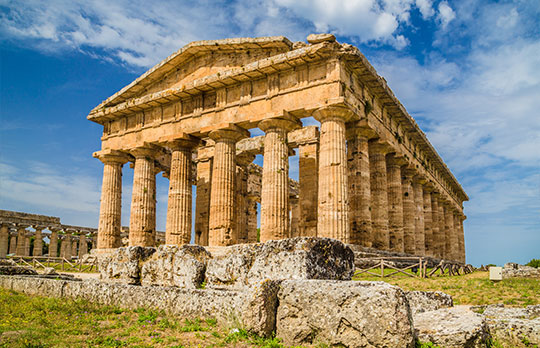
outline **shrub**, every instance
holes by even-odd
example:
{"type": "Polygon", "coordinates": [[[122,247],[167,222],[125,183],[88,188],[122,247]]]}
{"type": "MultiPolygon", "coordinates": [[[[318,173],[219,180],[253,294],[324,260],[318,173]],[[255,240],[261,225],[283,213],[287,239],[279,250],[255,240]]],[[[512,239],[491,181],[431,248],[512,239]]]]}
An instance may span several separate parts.
{"type": "Polygon", "coordinates": [[[538,268],[540,267],[540,259],[533,259],[529,261],[526,265],[527,266],[538,268]]]}

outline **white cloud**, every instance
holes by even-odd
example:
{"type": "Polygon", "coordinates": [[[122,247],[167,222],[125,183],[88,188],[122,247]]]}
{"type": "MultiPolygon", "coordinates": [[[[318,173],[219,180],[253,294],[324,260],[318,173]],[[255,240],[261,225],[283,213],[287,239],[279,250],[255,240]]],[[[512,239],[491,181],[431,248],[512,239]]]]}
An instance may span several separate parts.
{"type": "Polygon", "coordinates": [[[448,24],[456,17],[455,13],[451,7],[450,7],[446,1],[442,1],[444,2],[439,3],[438,10],[439,12],[437,17],[440,22],[443,29],[445,29],[448,24]]]}
{"type": "Polygon", "coordinates": [[[435,11],[432,6],[432,2],[429,0],[416,0],[415,3],[416,5],[419,9],[424,19],[427,19],[431,17],[435,14],[435,11]]]}

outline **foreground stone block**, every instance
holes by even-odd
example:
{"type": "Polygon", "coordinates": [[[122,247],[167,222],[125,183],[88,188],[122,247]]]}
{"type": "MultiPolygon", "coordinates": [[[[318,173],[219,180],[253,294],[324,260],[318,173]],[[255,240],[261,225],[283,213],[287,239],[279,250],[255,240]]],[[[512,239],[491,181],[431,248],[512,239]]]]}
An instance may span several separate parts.
{"type": "Polygon", "coordinates": [[[488,337],[488,330],[486,321],[484,316],[473,312],[466,306],[458,306],[454,307],[432,311],[417,313],[413,316],[414,326],[418,339],[422,342],[430,342],[443,348],[485,348],[488,337]]]}
{"type": "Polygon", "coordinates": [[[277,312],[276,335],[288,345],[294,345],[315,344],[321,342],[331,346],[348,347],[414,347],[414,334],[411,315],[407,299],[404,292],[400,288],[381,282],[332,281],[310,280],[288,280],[282,282],[278,295],[279,306],[277,312]]]}
{"type": "Polygon", "coordinates": [[[507,347],[525,348],[529,347],[540,346],[540,305],[531,305],[524,308],[506,307],[503,305],[489,305],[482,308],[484,316],[487,318],[487,323],[490,334],[494,340],[507,347]]]}
{"type": "Polygon", "coordinates": [[[156,285],[175,286],[187,288],[198,288],[205,279],[206,264],[211,255],[203,247],[195,245],[185,245],[181,246],[171,245],[163,245],[158,247],[157,251],[153,254],[142,264],[141,273],[141,285],[156,285]]]}
{"type": "Polygon", "coordinates": [[[25,267],[17,265],[13,260],[9,259],[0,259],[0,275],[37,275],[37,273],[33,268],[29,267],[25,267]]]}
{"type": "Polygon", "coordinates": [[[102,252],[95,255],[98,259],[98,265],[100,272],[100,279],[111,282],[119,282],[127,284],[138,285],[140,284],[141,272],[142,263],[148,259],[156,250],[155,248],[132,246],[113,249],[109,252],[102,252]]]}
{"type": "Polygon", "coordinates": [[[239,288],[260,283],[265,280],[308,279],[350,280],[354,272],[354,255],[350,248],[337,240],[326,238],[304,237],[268,241],[263,244],[246,244],[217,248],[210,248],[213,258],[209,260],[206,273],[208,285],[216,287],[226,286],[232,288],[239,288]]]}
{"type": "Polygon", "coordinates": [[[187,318],[214,318],[226,324],[234,325],[241,323],[245,329],[262,336],[269,336],[275,329],[275,317],[277,301],[278,282],[265,282],[244,291],[209,289],[190,289],[162,286],[138,286],[92,280],[76,281],[49,279],[21,276],[0,276],[0,288],[9,289],[27,294],[63,298],[81,299],[94,303],[118,306],[122,308],[134,309],[143,307],[161,310],[171,314],[187,318]]]}
{"type": "Polygon", "coordinates": [[[451,296],[445,293],[438,291],[434,292],[422,291],[407,291],[406,296],[409,302],[412,314],[420,313],[430,311],[437,310],[443,308],[448,308],[453,306],[453,300],[451,296]]]}

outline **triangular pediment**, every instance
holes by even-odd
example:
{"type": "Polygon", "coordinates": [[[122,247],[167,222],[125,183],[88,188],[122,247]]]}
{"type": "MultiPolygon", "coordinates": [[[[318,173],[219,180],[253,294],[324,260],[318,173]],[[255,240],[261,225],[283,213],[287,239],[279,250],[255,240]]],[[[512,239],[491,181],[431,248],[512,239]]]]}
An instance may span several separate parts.
{"type": "Polygon", "coordinates": [[[138,98],[142,96],[171,88],[176,88],[203,77],[246,65],[252,62],[282,53],[291,50],[292,44],[288,39],[282,36],[274,37],[242,38],[192,42],[174,53],[143,74],[131,83],[97,106],[94,110],[113,106],[133,98],[138,98]]]}

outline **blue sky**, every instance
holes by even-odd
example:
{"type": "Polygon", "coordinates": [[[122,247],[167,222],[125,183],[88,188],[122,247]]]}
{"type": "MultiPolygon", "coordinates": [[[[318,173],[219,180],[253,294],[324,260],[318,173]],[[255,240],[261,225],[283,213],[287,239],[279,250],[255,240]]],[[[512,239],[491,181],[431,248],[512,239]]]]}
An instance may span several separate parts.
{"type": "MultiPolygon", "coordinates": [[[[90,155],[100,148],[101,126],[86,120],[86,115],[95,106],[174,51],[191,41],[235,37],[283,35],[294,41],[303,41],[312,32],[332,32],[342,42],[350,43],[360,48],[416,120],[469,195],[470,201],[465,203],[467,260],[474,265],[512,261],[524,263],[533,258],[540,258],[540,1],[492,1],[481,0],[441,1],[421,0],[363,0],[335,1],[318,0],[154,1],[131,0],[63,1],[0,1],[0,208],[58,216],[67,224],[97,226],[102,172],[102,164],[90,155]]],[[[165,230],[168,181],[158,175],[158,229],[165,230]]],[[[128,226],[132,170],[124,166],[123,224],[128,226]]],[[[291,176],[298,175],[292,157],[291,176]]]]}

